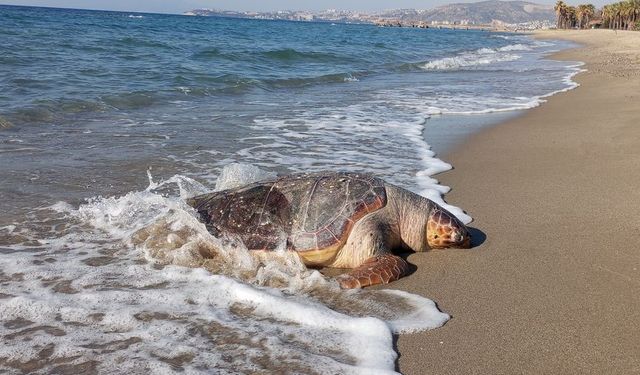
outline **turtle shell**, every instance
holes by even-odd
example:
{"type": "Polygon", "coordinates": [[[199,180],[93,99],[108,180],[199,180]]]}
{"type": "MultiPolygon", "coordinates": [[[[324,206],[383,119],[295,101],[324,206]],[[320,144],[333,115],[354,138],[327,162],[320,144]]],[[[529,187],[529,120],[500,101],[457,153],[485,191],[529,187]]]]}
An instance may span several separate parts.
{"type": "Polygon", "coordinates": [[[226,235],[238,236],[249,250],[274,250],[285,243],[287,249],[299,252],[307,260],[312,263],[322,263],[338,250],[346,241],[353,226],[360,218],[385,206],[387,202],[384,181],[371,175],[342,172],[332,173],[295,174],[234,189],[206,194],[189,199],[188,203],[199,212],[209,231],[216,236],[226,235]]]}

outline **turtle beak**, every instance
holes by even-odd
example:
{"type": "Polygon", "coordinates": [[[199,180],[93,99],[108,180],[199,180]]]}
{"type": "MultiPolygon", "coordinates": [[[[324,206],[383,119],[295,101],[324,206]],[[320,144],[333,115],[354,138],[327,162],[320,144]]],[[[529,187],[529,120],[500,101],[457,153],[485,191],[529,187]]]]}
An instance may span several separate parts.
{"type": "Polygon", "coordinates": [[[453,247],[455,247],[463,249],[467,249],[471,247],[471,236],[464,226],[463,228],[462,226],[461,230],[457,231],[456,233],[452,235],[452,241],[453,247]]]}
{"type": "Polygon", "coordinates": [[[471,237],[468,233],[462,242],[460,246],[460,248],[465,249],[467,249],[471,247],[471,237]]]}
{"type": "Polygon", "coordinates": [[[471,247],[471,237],[467,231],[461,231],[451,235],[451,238],[448,247],[454,248],[467,249],[471,247]]]}

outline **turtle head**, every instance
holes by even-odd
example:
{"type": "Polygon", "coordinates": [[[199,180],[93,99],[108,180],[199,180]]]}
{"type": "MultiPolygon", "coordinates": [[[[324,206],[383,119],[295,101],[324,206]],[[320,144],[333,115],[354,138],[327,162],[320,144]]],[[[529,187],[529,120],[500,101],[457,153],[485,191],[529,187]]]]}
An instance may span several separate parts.
{"type": "Polygon", "coordinates": [[[432,249],[449,248],[471,248],[471,237],[465,225],[452,214],[443,208],[436,205],[429,215],[426,227],[426,235],[428,247],[432,249]]]}

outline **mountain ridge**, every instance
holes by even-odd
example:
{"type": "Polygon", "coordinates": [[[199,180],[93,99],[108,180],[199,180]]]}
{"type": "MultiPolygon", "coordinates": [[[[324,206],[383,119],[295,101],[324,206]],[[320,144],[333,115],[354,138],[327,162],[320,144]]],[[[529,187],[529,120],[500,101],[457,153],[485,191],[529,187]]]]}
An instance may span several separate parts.
{"type": "Polygon", "coordinates": [[[552,5],[545,5],[524,1],[510,1],[488,0],[474,3],[457,3],[440,6],[428,11],[423,15],[421,20],[430,22],[441,21],[460,22],[466,20],[470,23],[483,24],[491,23],[493,21],[499,21],[507,23],[521,23],[535,21],[553,21],[555,18],[555,13],[552,5]]]}
{"type": "Polygon", "coordinates": [[[184,13],[188,15],[267,19],[275,19],[299,21],[316,21],[362,23],[376,23],[387,20],[392,20],[404,23],[414,23],[423,22],[435,24],[489,24],[495,21],[510,24],[524,23],[538,21],[546,21],[553,22],[555,18],[555,13],[552,5],[546,5],[525,1],[516,0],[510,1],[490,0],[471,3],[455,3],[441,6],[431,9],[394,9],[369,13],[331,9],[317,12],[307,11],[240,12],[236,11],[205,9],[197,9],[184,13]]]}

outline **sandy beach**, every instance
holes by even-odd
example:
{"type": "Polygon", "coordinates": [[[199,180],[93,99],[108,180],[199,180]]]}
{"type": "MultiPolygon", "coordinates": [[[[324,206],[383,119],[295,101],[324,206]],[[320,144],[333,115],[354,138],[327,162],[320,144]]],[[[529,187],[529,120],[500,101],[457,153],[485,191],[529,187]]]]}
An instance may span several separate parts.
{"type": "Polygon", "coordinates": [[[477,229],[474,248],[470,250],[445,250],[409,256],[409,261],[419,267],[415,273],[391,285],[433,299],[454,318],[442,328],[421,333],[401,336],[397,342],[399,370],[404,374],[634,374],[640,373],[640,103],[640,33],[603,30],[539,32],[537,38],[566,39],[580,43],[582,47],[557,53],[553,59],[584,61],[587,71],[574,78],[581,86],[574,90],[551,97],[547,102],[515,119],[476,134],[442,158],[456,167],[438,178],[453,188],[446,201],[465,208],[475,219],[471,226],[477,229]]]}

